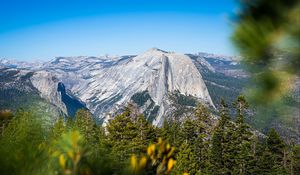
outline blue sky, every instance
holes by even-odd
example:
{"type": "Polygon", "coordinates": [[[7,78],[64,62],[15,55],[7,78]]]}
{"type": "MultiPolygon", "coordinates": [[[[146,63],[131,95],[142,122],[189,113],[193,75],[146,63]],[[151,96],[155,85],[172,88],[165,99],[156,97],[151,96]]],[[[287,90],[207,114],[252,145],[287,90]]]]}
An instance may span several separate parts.
{"type": "Polygon", "coordinates": [[[230,55],[235,54],[229,38],[232,31],[230,24],[229,16],[232,15],[236,8],[235,0],[171,0],[54,0],[2,0],[0,4],[0,58],[6,58],[22,60],[48,60],[58,56],[70,56],[89,55],[94,56],[106,54],[115,54],[119,55],[130,54],[137,54],[146,50],[152,47],[157,47],[165,50],[183,53],[207,52],[230,55]]]}

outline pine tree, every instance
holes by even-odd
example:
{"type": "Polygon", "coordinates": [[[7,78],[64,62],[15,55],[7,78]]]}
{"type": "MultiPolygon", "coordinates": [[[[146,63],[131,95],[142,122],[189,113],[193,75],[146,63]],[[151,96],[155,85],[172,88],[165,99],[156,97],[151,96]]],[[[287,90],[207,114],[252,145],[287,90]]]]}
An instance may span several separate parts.
{"type": "MultiPolygon", "coordinates": [[[[208,149],[207,148],[208,146],[203,144],[207,141],[204,141],[203,134],[199,133],[199,129],[196,120],[191,119],[191,117],[187,117],[183,122],[179,134],[179,138],[180,143],[183,143],[188,145],[188,149],[192,152],[194,157],[193,160],[195,162],[188,162],[191,164],[196,164],[198,168],[199,173],[201,168],[203,172],[204,170],[208,166],[206,165],[207,157],[207,153],[208,149]]],[[[182,148],[185,149],[187,148],[182,148]]]]}
{"type": "Polygon", "coordinates": [[[140,114],[136,116],[134,122],[133,120],[136,130],[137,128],[137,133],[136,137],[132,140],[132,146],[135,153],[138,154],[144,151],[149,144],[154,142],[156,138],[157,132],[155,129],[155,127],[148,122],[143,115],[140,114]]]}
{"type": "Polygon", "coordinates": [[[233,168],[235,164],[235,153],[236,155],[234,142],[232,142],[234,130],[234,125],[228,120],[230,119],[228,109],[226,104],[224,100],[223,99],[221,100],[220,119],[216,127],[215,128],[212,138],[211,144],[210,159],[211,166],[210,170],[212,174],[229,174],[233,168]]]}
{"type": "Polygon", "coordinates": [[[207,108],[203,105],[199,104],[196,109],[194,113],[195,116],[194,125],[196,125],[196,129],[195,129],[197,137],[193,143],[196,156],[196,160],[200,167],[202,172],[207,172],[208,170],[209,162],[208,160],[209,154],[208,155],[209,150],[209,135],[211,134],[212,122],[211,120],[210,122],[210,115],[211,115],[207,108]]]}
{"type": "Polygon", "coordinates": [[[171,143],[176,147],[180,147],[181,143],[181,134],[180,136],[181,123],[175,118],[172,119],[168,118],[169,119],[165,119],[162,128],[161,127],[160,132],[159,136],[160,136],[167,141],[165,142],[171,143]]]}
{"type": "Polygon", "coordinates": [[[51,130],[50,134],[50,138],[53,139],[57,139],[61,137],[61,136],[67,129],[65,125],[64,119],[63,118],[59,118],[54,125],[51,130]]]}
{"type": "Polygon", "coordinates": [[[170,123],[167,118],[164,118],[164,121],[162,127],[160,129],[159,133],[158,133],[160,137],[164,140],[169,143],[172,143],[170,142],[171,140],[170,135],[171,127],[170,123]]]}
{"type": "Polygon", "coordinates": [[[195,116],[195,121],[197,125],[198,129],[196,130],[200,133],[204,133],[207,134],[208,130],[212,125],[211,123],[213,123],[208,119],[210,119],[210,115],[211,115],[207,108],[203,104],[199,104],[195,110],[194,114],[195,116]]]}
{"type": "Polygon", "coordinates": [[[266,141],[265,139],[265,144],[263,145],[261,150],[261,154],[258,159],[258,165],[259,167],[258,174],[283,174],[281,175],[287,174],[287,172],[284,167],[283,164],[285,145],[283,141],[275,130],[276,129],[271,129],[268,134],[266,141]]]}
{"type": "Polygon", "coordinates": [[[229,113],[228,106],[225,102],[224,99],[221,99],[220,106],[221,106],[220,113],[219,127],[223,129],[225,129],[225,127],[230,125],[230,118],[229,113]]]}
{"type": "Polygon", "coordinates": [[[222,154],[224,154],[222,142],[224,137],[224,133],[222,129],[218,128],[214,131],[212,138],[211,143],[210,160],[210,168],[211,174],[220,175],[225,173],[223,172],[226,172],[224,165],[224,158],[223,160],[224,155],[222,154]]]}
{"type": "Polygon", "coordinates": [[[266,174],[264,175],[270,174],[272,173],[272,169],[274,164],[274,158],[271,151],[266,147],[264,147],[262,151],[260,156],[259,157],[258,162],[257,164],[259,168],[256,171],[257,174],[266,174]]]}
{"type": "Polygon", "coordinates": [[[246,101],[244,96],[239,96],[235,102],[233,104],[235,105],[237,114],[236,121],[236,127],[234,140],[231,141],[235,142],[235,150],[237,154],[236,157],[237,164],[236,162],[237,167],[235,167],[233,171],[237,174],[250,174],[246,171],[252,168],[250,167],[249,167],[251,159],[253,156],[251,147],[252,145],[252,140],[251,140],[253,136],[252,132],[250,130],[250,126],[248,126],[245,122],[245,112],[249,105],[246,101]]]}
{"type": "Polygon", "coordinates": [[[179,138],[180,142],[185,142],[187,144],[191,144],[191,145],[195,143],[195,142],[198,138],[198,134],[197,129],[198,129],[196,123],[189,117],[187,117],[183,122],[183,123],[180,129],[179,138]]]}
{"type": "Polygon", "coordinates": [[[240,95],[241,96],[238,96],[236,100],[233,104],[234,105],[236,109],[237,115],[236,123],[244,123],[244,116],[246,112],[247,108],[248,110],[249,105],[244,96],[240,95]]]}
{"type": "Polygon", "coordinates": [[[109,145],[111,146],[113,151],[118,155],[119,159],[119,161],[123,162],[124,161],[129,157],[131,153],[133,153],[132,149],[130,146],[131,142],[137,135],[137,129],[132,121],[129,117],[130,113],[130,111],[125,110],[125,112],[120,115],[115,116],[114,120],[110,120],[107,126],[108,135],[107,136],[107,140],[109,145]]]}
{"type": "Polygon", "coordinates": [[[246,166],[246,173],[244,174],[250,174],[250,175],[254,174],[258,174],[259,170],[258,160],[259,156],[259,150],[261,149],[261,145],[257,136],[254,135],[252,140],[251,143],[251,151],[250,151],[246,166]]]}
{"type": "Polygon", "coordinates": [[[267,148],[271,151],[274,162],[272,169],[275,172],[280,172],[284,171],[283,168],[283,163],[285,146],[284,141],[280,138],[279,134],[274,130],[276,129],[271,129],[268,134],[268,137],[266,143],[267,148]]]}
{"type": "Polygon", "coordinates": [[[195,174],[200,173],[200,168],[198,164],[197,163],[196,156],[193,149],[192,145],[189,144],[185,142],[183,142],[183,143],[179,149],[179,151],[177,154],[176,158],[177,162],[176,164],[175,171],[177,174],[181,174],[185,172],[187,172],[190,174],[195,174]]]}
{"type": "Polygon", "coordinates": [[[282,162],[283,156],[283,152],[285,145],[283,141],[280,137],[278,133],[277,133],[275,129],[272,128],[269,132],[268,135],[267,142],[266,140],[267,146],[270,150],[271,152],[272,150],[272,153],[276,155],[276,158],[278,162],[282,162]]]}
{"type": "Polygon", "coordinates": [[[96,123],[91,113],[85,110],[81,109],[79,110],[78,110],[75,116],[75,119],[73,127],[76,129],[78,129],[84,137],[85,142],[88,143],[89,146],[93,146],[97,144],[98,143],[97,132],[98,131],[96,123]]]}
{"type": "Polygon", "coordinates": [[[22,110],[18,110],[15,115],[9,123],[5,129],[3,133],[3,137],[0,137],[0,152],[1,156],[0,161],[0,170],[1,174],[37,174],[46,163],[46,152],[40,149],[45,143],[45,139],[48,134],[47,130],[44,129],[43,123],[40,117],[33,114],[33,113],[22,110]]]}

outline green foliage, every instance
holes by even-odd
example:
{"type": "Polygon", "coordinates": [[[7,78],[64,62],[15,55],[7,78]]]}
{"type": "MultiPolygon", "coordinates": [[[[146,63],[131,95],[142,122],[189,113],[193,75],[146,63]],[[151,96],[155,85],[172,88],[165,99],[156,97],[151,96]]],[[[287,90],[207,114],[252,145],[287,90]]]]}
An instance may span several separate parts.
{"type": "Polygon", "coordinates": [[[86,153],[83,142],[83,136],[77,131],[71,131],[62,135],[62,136],[55,144],[53,155],[53,156],[58,157],[58,160],[61,171],[60,172],[65,175],[72,174],[78,174],[78,166],[80,162],[85,155],[86,153]]]}
{"type": "Polygon", "coordinates": [[[0,111],[0,134],[3,135],[4,130],[7,126],[13,117],[13,113],[11,111],[7,110],[2,110],[4,111],[0,111]]]}
{"type": "Polygon", "coordinates": [[[300,0],[253,0],[251,1],[240,1],[240,11],[236,14],[235,23],[235,30],[232,37],[233,42],[242,54],[242,61],[246,66],[248,72],[252,80],[248,87],[247,94],[259,115],[254,119],[253,126],[262,130],[266,131],[273,127],[277,129],[284,128],[285,132],[279,133],[290,138],[297,139],[299,135],[298,122],[295,117],[299,112],[299,106],[297,92],[299,88],[296,82],[299,76],[300,58],[300,20],[299,16],[300,10],[300,0]]]}
{"type": "Polygon", "coordinates": [[[230,121],[231,117],[226,103],[221,100],[220,118],[216,124],[212,121],[212,115],[206,107],[202,105],[197,106],[191,115],[183,119],[166,119],[162,128],[156,128],[147,121],[144,116],[137,113],[130,104],[121,114],[115,116],[107,123],[105,127],[97,125],[91,114],[83,110],[78,111],[75,118],[60,118],[52,125],[48,125],[44,118],[33,113],[20,110],[7,120],[2,114],[1,123],[6,122],[0,137],[0,174],[28,174],[33,175],[46,174],[76,174],[80,175],[113,174],[137,174],[141,175],[152,174],[216,174],[242,174],[246,175],[257,174],[281,174],[292,173],[297,174],[299,170],[299,145],[290,146],[286,145],[275,130],[271,130],[266,138],[258,138],[244,121],[245,114],[248,104],[242,96],[235,101],[237,122],[230,121]]]}
{"type": "Polygon", "coordinates": [[[203,72],[203,78],[206,82],[206,85],[213,102],[216,106],[220,106],[220,98],[224,98],[227,101],[233,101],[243,92],[244,88],[248,85],[249,81],[249,78],[238,78],[227,76],[223,74],[219,73],[205,72],[203,72]]]}
{"type": "Polygon", "coordinates": [[[257,164],[259,168],[256,173],[263,174],[287,174],[287,167],[284,163],[284,159],[285,145],[283,141],[278,134],[274,129],[271,129],[268,134],[268,136],[265,142],[260,151],[260,155],[259,153],[257,157],[258,159],[258,163],[257,164]]]}
{"type": "Polygon", "coordinates": [[[194,97],[190,95],[188,96],[182,94],[181,95],[179,91],[175,91],[173,95],[174,95],[174,99],[175,103],[183,106],[196,106],[197,102],[197,101],[194,97]]]}
{"type": "Polygon", "coordinates": [[[4,130],[2,135],[0,138],[0,156],[1,154],[0,163],[0,170],[1,174],[42,174],[44,166],[46,163],[44,160],[46,156],[46,152],[41,147],[45,141],[45,136],[47,135],[47,131],[42,127],[42,121],[36,116],[31,113],[20,110],[15,114],[13,119],[9,122],[8,126],[4,130]],[[35,158],[39,157],[39,159],[35,158]]]}
{"type": "Polygon", "coordinates": [[[156,137],[156,133],[155,129],[151,124],[147,122],[143,115],[137,115],[132,112],[130,108],[126,108],[126,109],[122,114],[115,116],[115,118],[108,123],[107,128],[108,133],[107,138],[107,143],[112,150],[111,154],[115,155],[114,156],[114,161],[120,163],[115,167],[117,171],[125,168],[127,164],[128,157],[134,153],[138,155],[142,153],[146,148],[149,143],[153,142],[156,137]]]}
{"type": "Polygon", "coordinates": [[[159,106],[155,105],[154,101],[151,98],[149,94],[148,90],[134,94],[131,98],[132,101],[140,107],[144,106],[148,100],[151,103],[147,107],[143,113],[149,122],[152,122],[155,118],[156,117],[159,110],[159,106]]]}
{"type": "Polygon", "coordinates": [[[183,172],[188,172],[191,174],[196,174],[200,169],[198,162],[197,164],[197,159],[195,154],[192,148],[192,145],[188,144],[185,142],[184,142],[179,149],[179,151],[177,154],[177,158],[176,156],[177,161],[175,169],[175,173],[176,172],[179,174],[183,172]]]}
{"type": "Polygon", "coordinates": [[[251,94],[257,103],[265,105],[266,104],[270,104],[282,98],[292,87],[286,85],[293,83],[295,75],[299,75],[300,59],[300,34],[299,30],[300,26],[299,14],[300,8],[300,2],[297,0],[276,0],[272,1],[266,0],[254,0],[252,1],[241,1],[241,8],[240,12],[237,16],[235,31],[232,38],[233,42],[243,55],[243,61],[247,64],[248,70],[252,74],[255,86],[252,87],[251,94]]]}
{"type": "Polygon", "coordinates": [[[158,143],[153,143],[148,146],[147,149],[147,154],[141,156],[140,160],[139,161],[134,153],[133,156],[132,154],[130,164],[131,162],[130,171],[129,169],[130,174],[150,174],[163,175],[167,175],[171,174],[174,168],[175,163],[176,165],[176,160],[174,160],[174,154],[175,148],[173,147],[168,143],[167,143],[160,138],[159,138],[157,142],[158,143]]]}
{"type": "Polygon", "coordinates": [[[230,122],[229,117],[227,105],[225,103],[223,99],[221,102],[222,105],[220,111],[220,116],[221,118],[218,123],[214,131],[212,138],[212,142],[210,157],[211,165],[210,172],[213,174],[227,174],[234,171],[234,170],[237,165],[235,158],[237,152],[235,148],[235,144],[237,143],[235,133],[235,128],[234,124],[230,122]]]}
{"type": "Polygon", "coordinates": [[[274,160],[278,163],[283,161],[283,157],[285,145],[283,141],[280,137],[278,133],[274,130],[276,129],[271,129],[268,134],[268,137],[266,141],[266,145],[268,149],[272,152],[274,156],[274,160]]]}
{"type": "Polygon", "coordinates": [[[86,143],[89,143],[89,146],[94,146],[98,141],[97,135],[99,131],[95,121],[92,115],[92,114],[85,110],[81,109],[79,110],[78,110],[75,116],[75,120],[74,123],[73,128],[77,130],[82,134],[85,136],[84,139],[86,143]]]}
{"type": "Polygon", "coordinates": [[[169,143],[173,143],[175,147],[179,147],[179,146],[181,143],[180,134],[179,129],[180,131],[180,122],[174,118],[175,119],[165,119],[163,125],[161,129],[160,128],[159,136],[163,138],[163,140],[167,141],[169,143]]]}
{"type": "Polygon", "coordinates": [[[291,165],[290,166],[291,173],[296,174],[300,172],[300,147],[299,145],[295,145],[292,149],[291,165]]]}
{"type": "Polygon", "coordinates": [[[211,145],[212,143],[210,156],[211,166],[210,164],[211,169],[210,171],[215,173],[216,174],[223,174],[224,170],[223,171],[224,167],[223,168],[224,163],[222,162],[226,161],[223,159],[223,147],[222,149],[223,141],[223,134],[221,131],[217,130],[216,130],[213,135],[212,138],[211,145]]]}
{"type": "Polygon", "coordinates": [[[131,98],[132,101],[133,99],[133,102],[140,106],[143,106],[147,101],[151,99],[151,98],[148,91],[144,91],[139,93],[134,94],[131,98]]]}

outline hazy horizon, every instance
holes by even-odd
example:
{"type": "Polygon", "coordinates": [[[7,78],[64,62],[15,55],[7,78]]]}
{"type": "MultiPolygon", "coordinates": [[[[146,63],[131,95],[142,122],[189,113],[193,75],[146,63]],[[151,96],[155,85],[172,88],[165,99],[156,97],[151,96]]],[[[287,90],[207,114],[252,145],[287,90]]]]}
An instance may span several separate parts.
{"type": "Polygon", "coordinates": [[[97,57],[108,56],[112,57],[117,56],[115,57],[122,56],[133,56],[141,54],[148,51],[149,50],[155,48],[168,52],[173,52],[181,54],[197,54],[201,53],[217,55],[218,56],[230,57],[241,56],[239,55],[220,54],[216,53],[199,51],[200,52],[176,52],[171,50],[167,50],[156,47],[152,47],[138,53],[126,54],[110,54],[106,53],[95,55],[58,55],[53,57],[47,58],[40,58],[22,59],[14,58],[0,57],[0,61],[1,59],[3,60],[18,61],[33,62],[38,61],[45,62],[53,60],[60,57],[67,57],[65,58],[72,57],[97,57]]]}

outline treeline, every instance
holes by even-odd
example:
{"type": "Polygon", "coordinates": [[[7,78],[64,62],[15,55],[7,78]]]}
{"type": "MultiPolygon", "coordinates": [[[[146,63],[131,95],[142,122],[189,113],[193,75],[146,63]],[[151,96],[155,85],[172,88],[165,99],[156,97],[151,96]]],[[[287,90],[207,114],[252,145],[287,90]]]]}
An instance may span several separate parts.
{"type": "Polygon", "coordinates": [[[228,175],[234,174],[249,175],[263,174],[268,175],[281,175],[288,174],[297,175],[300,171],[300,145],[287,145],[273,129],[266,135],[259,134],[249,127],[244,121],[248,105],[243,97],[239,97],[234,103],[237,112],[234,117],[230,116],[227,105],[222,100],[219,112],[220,119],[218,120],[203,105],[199,105],[192,115],[183,119],[175,116],[164,121],[163,126],[159,128],[152,125],[130,105],[124,109],[123,113],[115,116],[103,126],[97,125],[91,114],[83,110],[78,111],[75,118],[65,119],[61,118],[51,126],[44,124],[43,119],[31,112],[20,110],[13,116],[6,111],[1,113],[0,160],[0,171],[2,175],[10,174],[78,174],[82,175],[89,174],[156,174],[160,175],[167,174],[228,175]],[[229,119],[235,118],[235,122],[229,119]]]}

